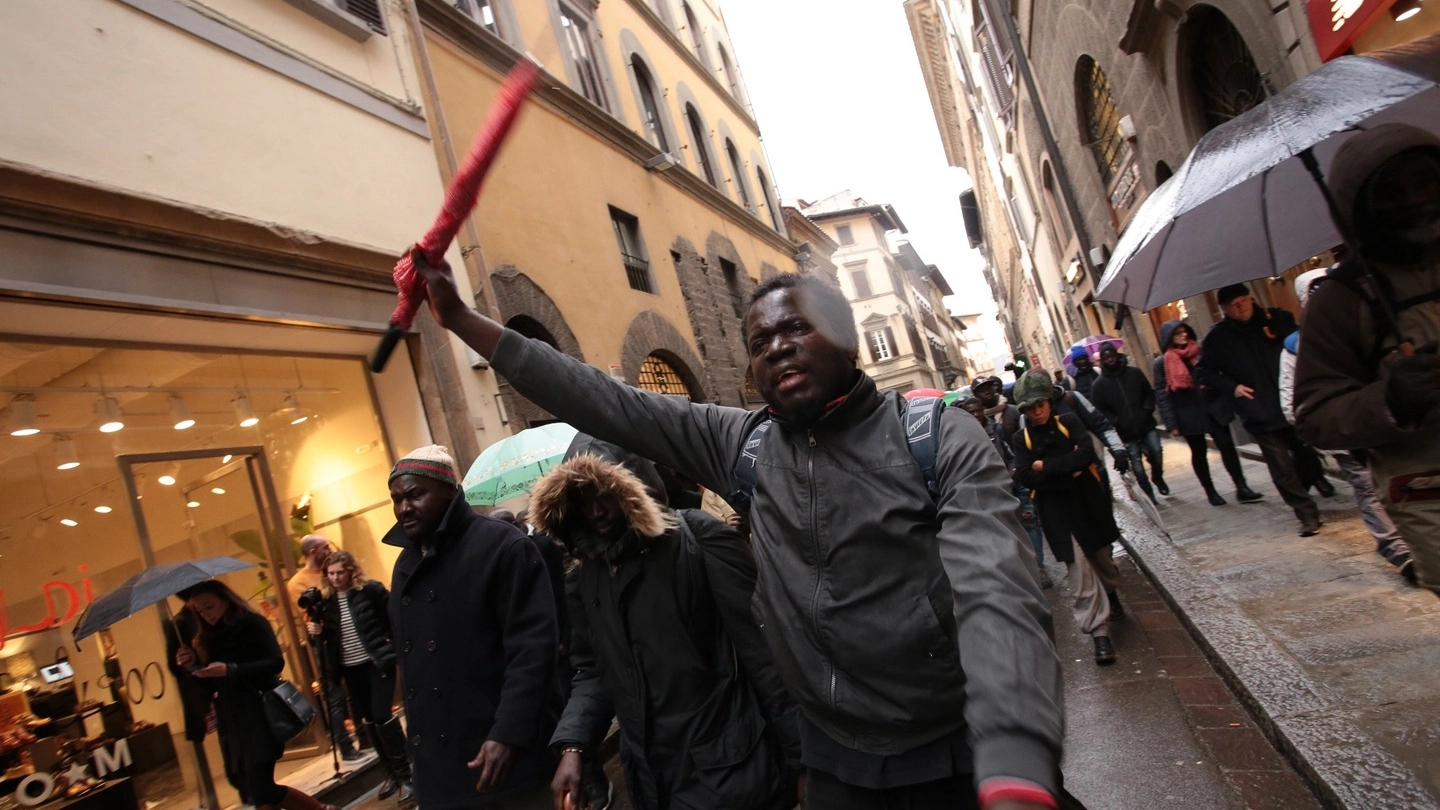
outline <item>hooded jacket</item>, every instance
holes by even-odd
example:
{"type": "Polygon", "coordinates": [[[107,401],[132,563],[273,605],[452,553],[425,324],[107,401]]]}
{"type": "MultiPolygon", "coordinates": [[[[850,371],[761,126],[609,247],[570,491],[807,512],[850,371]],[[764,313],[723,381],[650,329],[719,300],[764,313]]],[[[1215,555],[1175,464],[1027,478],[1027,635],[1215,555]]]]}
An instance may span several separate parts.
{"type": "MultiPolygon", "coordinates": [[[[1306,323],[1295,367],[1295,424],[1302,437],[1323,449],[1341,450],[1368,449],[1373,472],[1382,488],[1392,475],[1433,469],[1440,465],[1440,413],[1433,412],[1416,424],[1400,425],[1390,412],[1386,399],[1387,362],[1375,362],[1398,342],[1389,330],[1378,325],[1368,303],[1353,286],[1331,279],[1314,290],[1306,307],[1306,323]]],[[[1353,223],[1366,180],[1388,159],[1410,149],[1428,148],[1440,155],[1440,139],[1411,126],[1386,125],[1358,134],[1339,149],[1330,171],[1331,187],[1342,215],[1353,223]]],[[[1440,290],[1440,245],[1434,245],[1410,263],[1395,263],[1373,256],[1379,237],[1372,234],[1360,246],[1369,267],[1388,288],[1394,303],[1420,298],[1440,290]]],[[[1400,331],[1418,347],[1440,339],[1440,301],[1433,300],[1412,306],[1397,305],[1400,331]]]]}
{"type": "Polygon", "coordinates": [[[1140,370],[1129,366],[1127,357],[1119,368],[1114,370],[1102,367],[1100,375],[1093,385],[1091,401],[1106,417],[1115,428],[1121,438],[1128,442],[1138,441],[1157,426],[1154,416],[1155,404],[1155,392],[1149,381],[1140,370]]]}
{"type": "Polygon", "coordinates": [[[1188,324],[1180,320],[1170,320],[1160,326],[1159,335],[1162,354],[1156,358],[1152,366],[1154,397],[1164,425],[1169,430],[1177,430],[1184,436],[1202,435],[1224,429],[1234,418],[1227,400],[1202,385],[1197,376],[1195,366],[1190,367],[1194,387],[1170,392],[1166,376],[1164,351],[1179,328],[1188,324]]]}
{"type": "MultiPolygon", "coordinates": [[[[578,494],[584,491],[612,498],[619,504],[627,529],[604,559],[581,560],[568,594],[573,624],[571,661],[576,671],[571,695],[552,740],[553,748],[577,744],[591,751],[598,749],[613,716],[619,719],[622,759],[631,798],[637,810],[720,807],[747,810],[778,809],[793,786],[793,769],[800,757],[795,705],[783,688],[749,607],[755,583],[755,565],[743,538],[727,525],[700,511],[675,512],[659,504],[631,469],[651,467],[647,462],[620,465],[583,452],[550,471],[531,490],[531,516],[538,527],[573,549],[590,527],[579,513],[578,494]]],[[[586,450],[602,448],[593,441],[586,450]]]]}
{"type": "MultiPolygon", "coordinates": [[[[898,397],[880,394],[869,377],[859,373],[849,394],[815,423],[804,427],[778,421],[763,435],[750,518],[759,579],[754,606],[781,678],[808,721],[837,743],[870,755],[900,755],[969,727],[976,780],[1016,776],[1056,790],[1063,717],[1058,662],[1045,630],[1050,618],[1006,470],[978,422],[958,408],[942,411],[936,474],[939,496],[932,499],[906,441],[898,397]]],[[[735,491],[734,468],[748,438],[765,413],[680,401],[630,387],[537,341],[506,329],[490,359],[518,392],[581,430],[622,444],[720,493],[735,491]]]]}

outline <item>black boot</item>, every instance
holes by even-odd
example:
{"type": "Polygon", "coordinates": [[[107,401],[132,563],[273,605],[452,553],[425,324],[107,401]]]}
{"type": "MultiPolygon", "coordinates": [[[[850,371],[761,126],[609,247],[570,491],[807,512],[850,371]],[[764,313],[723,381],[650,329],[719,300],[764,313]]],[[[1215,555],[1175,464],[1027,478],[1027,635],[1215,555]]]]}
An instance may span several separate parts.
{"type": "Polygon", "coordinates": [[[1237,499],[1243,504],[1254,503],[1263,500],[1263,495],[1249,488],[1245,482],[1241,481],[1237,483],[1237,499]]]}
{"type": "Polygon", "coordinates": [[[1171,494],[1170,489],[1158,471],[1155,471],[1152,475],[1152,479],[1156,490],[1158,491],[1160,495],[1167,496],[1171,494]]]}
{"type": "Polygon", "coordinates": [[[1205,488],[1205,492],[1209,503],[1214,506],[1221,506],[1226,505],[1226,501],[1212,485],[1205,488]]]}
{"type": "Polygon", "coordinates": [[[1322,475],[1321,477],[1316,480],[1313,486],[1317,493],[1323,497],[1329,498],[1335,496],[1336,491],[1332,484],[1322,475]]]}
{"type": "Polygon", "coordinates": [[[1106,636],[1097,636],[1093,638],[1095,651],[1094,658],[1097,665],[1106,665],[1113,664],[1116,659],[1116,651],[1110,639],[1106,636]]]}
{"type": "Polygon", "coordinates": [[[387,722],[370,726],[376,750],[380,755],[388,773],[388,778],[376,797],[383,799],[398,793],[398,802],[402,805],[413,801],[414,797],[410,764],[405,746],[405,741],[399,718],[391,717],[387,722]]]}

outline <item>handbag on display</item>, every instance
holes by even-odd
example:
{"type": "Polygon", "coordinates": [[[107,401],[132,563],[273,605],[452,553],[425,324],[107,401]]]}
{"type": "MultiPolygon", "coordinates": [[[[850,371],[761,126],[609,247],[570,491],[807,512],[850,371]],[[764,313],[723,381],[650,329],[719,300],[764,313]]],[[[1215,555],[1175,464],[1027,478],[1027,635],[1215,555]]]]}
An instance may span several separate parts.
{"type": "Polygon", "coordinates": [[[297,687],[287,680],[281,679],[275,687],[262,691],[262,703],[267,722],[276,741],[283,744],[297,736],[306,729],[313,720],[317,710],[297,687]]]}

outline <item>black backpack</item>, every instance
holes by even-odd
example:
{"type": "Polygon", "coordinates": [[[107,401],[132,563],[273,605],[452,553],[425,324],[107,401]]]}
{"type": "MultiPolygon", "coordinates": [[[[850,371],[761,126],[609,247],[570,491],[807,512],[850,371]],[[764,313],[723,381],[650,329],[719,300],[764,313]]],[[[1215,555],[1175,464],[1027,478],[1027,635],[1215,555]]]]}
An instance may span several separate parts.
{"type": "MultiPolygon", "coordinates": [[[[923,473],[927,490],[933,501],[939,495],[935,472],[938,455],[938,422],[946,404],[941,397],[918,397],[900,401],[901,414],[906,433],[908,449],[923,473]]],[[[733,469],[735,488],[725,499],[739,513],[748,515],[758,475],[757,466],[761,444],[773,421],[767,418],[756,425],[747,437],[733,469]]]]}

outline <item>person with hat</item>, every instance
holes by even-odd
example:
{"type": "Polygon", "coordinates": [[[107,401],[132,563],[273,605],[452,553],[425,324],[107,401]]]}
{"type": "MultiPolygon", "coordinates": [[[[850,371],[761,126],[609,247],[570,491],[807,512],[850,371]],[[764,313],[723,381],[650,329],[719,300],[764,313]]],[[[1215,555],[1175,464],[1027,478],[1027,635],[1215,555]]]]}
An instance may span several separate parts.
{"type": "Polygon", "coordinates": [[[1125,446],[1137,483],[1148,498],[1154,503],[1156,489],[1162,495],[1169,495],[1170,491],[1163,477],[1163,452],[1156,426],[1154,388],[1141,371],[1128,365],[1128,357],[1122,354],[1113,343],[1107,342],[1100,345],[1101,374],[1093,384],[1091,401],[1114,427],[1125,446]],[[1147,478],[1144,461],[1149,461],[1150,474],[1147,478]]]}
{"type": "MultiPolygon", "coordinates": [[[[299,548],[305,565],[286,581],[286,586],[297,622],[303,622],[306,612],[299,604],[302,594],[309,590],[322,591],[326,579],[324,562],[335,549],[323,534],[313,533],[302,538],[299,548]]],[[[342,759],[348,762],[358,760],[362,757],[348,727],[349,709],[338,671],[327,667],[323,652],[319,657],[319,676],[324,681],[322,693],[326,706],[331,738],[342,759]]],[[[308,634],[302,633],[300,638],[308,638],[308,634]]]]}
{"type": "Polygon", "coordinates": [[[1440,137],[1412,126],[1390,123],[1357,133],[1338,150],[1327,176],[1341,217],[1349,226],[1359,255],[1344,262],[1313,292],[1306,309],[1307,324],[1297,360],[1295,388],[1296,424],[1303,436],[1326,449],[1364,450],[1382,502],[1409,543],[1420,584],[1440,595],[1440,385],[1440,230],[1440,137]]]}
{"type": "Polygon", "coordinates": [[[396,463],[388,479],[396,525],[382,540],[401,549],[394,567],[388,611],[403,679],[408,741],[417,801],[427,810],[457,810],[501,803],[507,809],[542,810],[551,806],[548,782],[555,765],[548,746],[559,712],[555,680],[558,637],[556,610],[546,566],[533,542],[511,524],[476,515],[464,497],[454,463],[446,447],[431,445],[414,450],[396,463]]]}
{"type": "Polygon", "coordinates": [[[997,375],[979,378],[972,386],[972,395],[981,401],[985,409],[985,416],[996,421],[1003,431],[1003,436],[1006,441],[1020,428],[1020,414],[1013,404],[1003,395],[1003,381],[997,375]]]}
{"type": "Polygon", "coordinates": [[[1089,400],[1092,395],[1093,385],[1099,374],[1094,365],[1087,349],[1082,346],[1075,346],[1070,353],[1070,361],[1077,371],[1073,377],[1074,384],[1073,389],[1089,400]]]}
{"type": "Polygon", "coordinates": [[[1113,543],[1120,538],[1109,495],[1101,481],[1098,458],[1089,432],[1076,414],[1053,414],[1053,382],[1045,371],[1030,371],[1019,380],[1013,392],[1027,423],[1012,439],[1015,480],[1030,490],[1044,535],[1054,557],[1067,565],[1077,626],[1093,638],[1095,662],[1105,666],[1117,660],[1108,625],[1112,612],[1111,601],[1118,605],[1119,573],[1113,559],[1113,543]],[[1084,554],[1077,560],[1071,541],[1072,535],[1084,554]]]}
{"type": "Polygon", "coordinates": [[[1279,369],[1284,340],[1298,328],[1294,316],[1279,308],[1258,308],[1245,284],[1231,284],[1216,292],[1224,317],[1203,339],[1197,371],[1202,385],[1230,398],[1235,412],[1260,449],[1275,486],[1300,521],[1299,536],[1306,537],[1318,534],[1321,524],[1319,506],[1307,491],[1312,487],[1324,497],[1334,496],[1334,487],[1325,479],[1317,452],[1301,440],[1282,412],[1279,394],[1279,369]]]}

